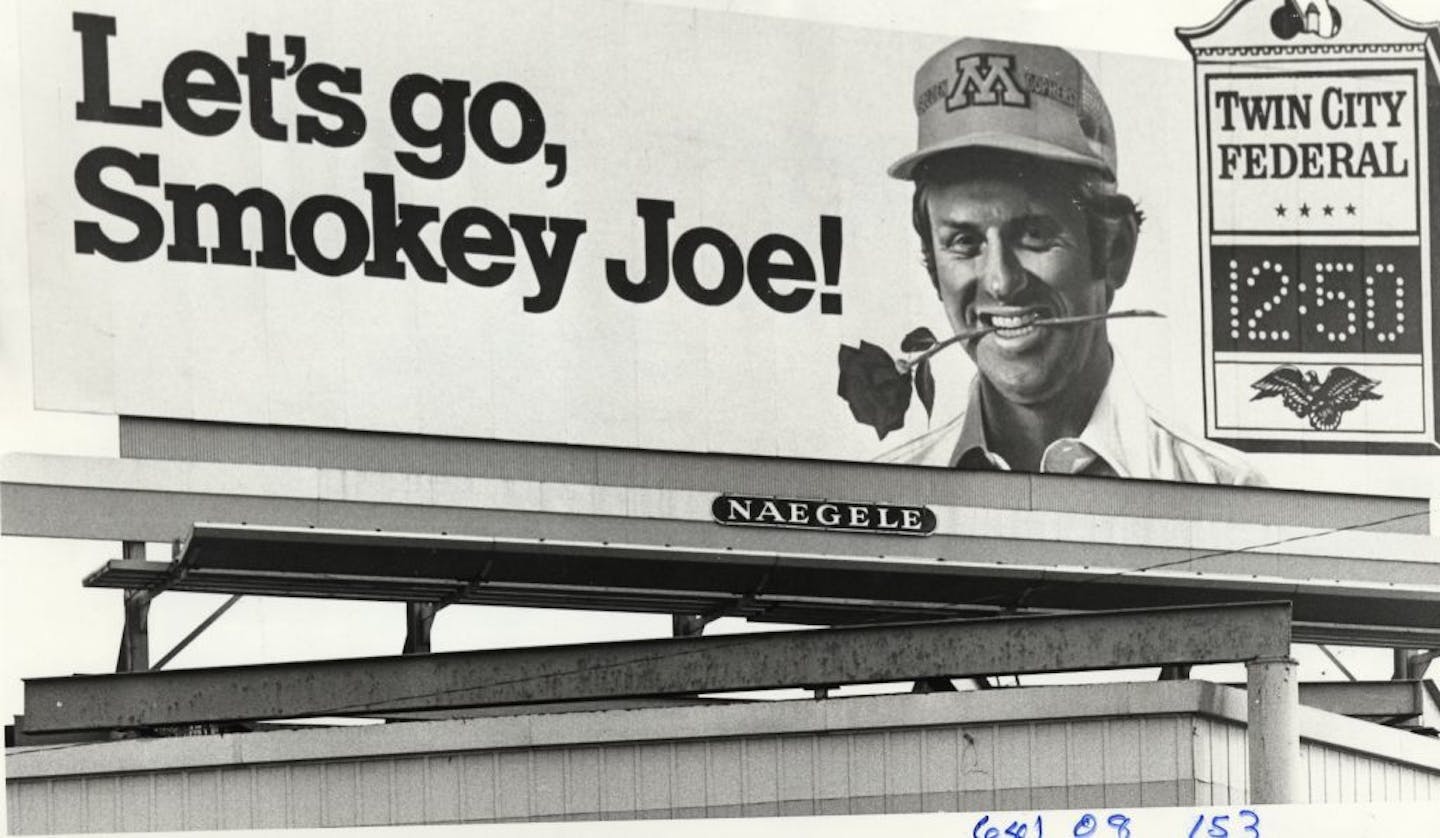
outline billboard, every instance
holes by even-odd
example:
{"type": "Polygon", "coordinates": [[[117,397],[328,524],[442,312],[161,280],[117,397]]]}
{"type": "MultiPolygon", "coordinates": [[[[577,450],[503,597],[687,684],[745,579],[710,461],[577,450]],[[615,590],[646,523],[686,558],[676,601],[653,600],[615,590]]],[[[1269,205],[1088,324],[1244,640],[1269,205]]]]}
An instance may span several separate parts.
{"type": "MultiPolygon", "coordinates": [[[[1356,185],[1377,236],[1405,226],[1393,274],[1407,281],[1403,310],[1408,332],[1363,357],[1285,354],[1218,322],[1214,265],[1254,256],[1224,248],[1277,246],[1254,218],[1195,234],[1203,210],[1254,203],[1230,178],[1197,194],[1195,71],[1189,62],[986,40],[985,33],[900,33],[616,2],[349,2],[343,16],[320,4],[236,3],[193,9],[95,1],[22,5],[26,198],[36,406],[53,410],[670,450],[1074,472],[1098,475],[1424,494],[1434,471],[1434,403],[1433,166],[1420,127],[1434,110],[1435,29],[1415,29],[1424,56],[1407,64],[1401,88],[1383,75],[1346,89],[1384,117],[1395,103],[1405,124],[1371,139],[1376,166],[1409,167],[1384,193],[1356,185]],[[1283,409],[1316,373],[1341,365],[1374,382],[1328,433],[1364,445],[1399,422],[1410,446],[1385,461],[1400,482],[1357,483],[1347,469],[1319,468],[1304,440],[1280,454],[1257,452],[1226,411],[1283,409]],[[1215,382],[1237,363],[1278,371],[1275,399],[1243,380],[1243,404],[1218,398],[1215,382]],[[1376,373],[1400,352],[1409,378],[1376,373]]],[[[1289,102],[1288,81],[1228,74],[1225,97],[1289,102]]],[[[1322,226],[1329,263],[1347,261],[1353,230],[1322,226]]]]}

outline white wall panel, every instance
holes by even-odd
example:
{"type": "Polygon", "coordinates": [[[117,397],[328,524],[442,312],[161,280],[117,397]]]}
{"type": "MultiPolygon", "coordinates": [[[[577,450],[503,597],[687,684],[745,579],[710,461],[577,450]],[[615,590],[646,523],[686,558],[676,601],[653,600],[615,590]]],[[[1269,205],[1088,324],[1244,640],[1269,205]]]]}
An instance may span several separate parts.
{"type": "MultiPolygon", "coordinates": [[[[74,753],[12,751],[7,789],[11,832],[29,833],[373,825],[418,823],[719,817],[1231,804],[1247,803],[1243,693],[1195,682],[1008,690],[1008,706],[991,693],[879,697],[762,705],[609,712],[606,721],[583,724],[572,714],[218,737],[213,751],[195,737],[87,745],[94,769],[86,772],[74,753]],[[120,745],[145,754],[153,769],[117,771],[109,755],[120,745]],[[529,726],[534,747],[516,746],[515,726],[529,726]],[[389,752],[373,746],[384,736],[389,752]]],[[[1310,803],[1440,800],[1440,753],[1432,741],[1309,710],[1302,725],[1304,772],[1310,803]],[[1375,744],[1368,754],[1354,746],[1357,736],[1375,744]]]]}

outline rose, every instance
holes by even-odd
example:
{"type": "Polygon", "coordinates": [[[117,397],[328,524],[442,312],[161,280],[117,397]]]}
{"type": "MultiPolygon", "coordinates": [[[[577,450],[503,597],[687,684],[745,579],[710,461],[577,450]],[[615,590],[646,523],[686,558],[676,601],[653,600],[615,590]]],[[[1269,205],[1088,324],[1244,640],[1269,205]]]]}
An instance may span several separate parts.
{"type": "Polygon", "coordinates": [[[839,349],[839,369],[838,395],[847,402],[854,417],[858,422],[873,426],[882,441],[889,432],[903,428],[905,414],[911,402],[912,384],[910,372],[899,372],[895,361],[883,348],[862,340],[858,349],[842,344],[839,349]]]}
{"type": "MultiPolygon", "coordinates": [[[[846,401],[856,421],[875,428],[880,439],[903,426],[904,418],[910,404],[912,387],[918,395],[928,417],[932,414],[935,398],[935,380],[930,368],[930,360],[936,353],[959,343],[975,340],[1000,328],[992,324],[959,331],[945,340],[938,340],[929,329],[922,327],[913,330],[903,338],[900,349],[911,357],[894,360],[882,347],[862,341],[858,349],[841,344],[839,351],[839,375],[838,395],[846,401]]],[[[1121,311],[1034,320],[1029,326],[1044,328],[1061,328],[1098,320],[1165,316],[1150,310],[1121,311]]]]}

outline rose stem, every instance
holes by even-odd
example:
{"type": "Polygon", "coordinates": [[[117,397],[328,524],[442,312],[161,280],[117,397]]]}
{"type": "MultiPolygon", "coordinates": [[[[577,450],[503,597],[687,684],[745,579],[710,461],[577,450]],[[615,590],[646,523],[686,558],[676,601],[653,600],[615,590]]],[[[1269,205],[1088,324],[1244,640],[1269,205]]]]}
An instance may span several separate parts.
{"type": "MultiPolygon", "coordinates": [[[[1061,326],[1108,319],[1140,317],[1164,317],[1164,314],[1155,311],[1138,309],[1097,314],[1041,319],[1027,325],[1040,326],[1061,326]]],[[[911,359],[901,359],[907,369],[919,364],[947,346],[980,337],[998,330],[997,326],[987,326],[960,332],[934,344],[911,359]]]]}

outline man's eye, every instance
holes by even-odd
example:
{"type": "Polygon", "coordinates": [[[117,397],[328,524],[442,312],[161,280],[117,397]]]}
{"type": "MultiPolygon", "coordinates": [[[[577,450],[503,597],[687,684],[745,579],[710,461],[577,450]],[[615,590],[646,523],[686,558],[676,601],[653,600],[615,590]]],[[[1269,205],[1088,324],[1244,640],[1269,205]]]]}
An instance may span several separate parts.
{"type": "Polygon", "coordinates": [[[957,234],[949,239],[946,243],[946,249],[962,257],[971,257],[978,254],[983,245],[983,239],[979,236],[964,234],[957,234]]]}
{"type": "Polygon", "coordinates": [[[1061,233],[1055,225],[1043,224],[1026,225],[1021,231],[1018,242],[1021,247],[1033,250],[1047,250],[1060,244],[1062,238],[1061,233]]]}

